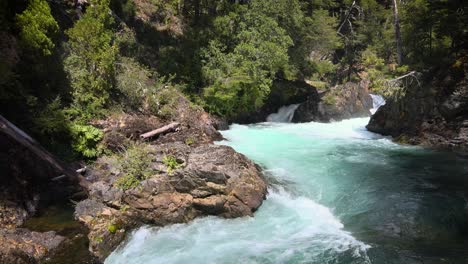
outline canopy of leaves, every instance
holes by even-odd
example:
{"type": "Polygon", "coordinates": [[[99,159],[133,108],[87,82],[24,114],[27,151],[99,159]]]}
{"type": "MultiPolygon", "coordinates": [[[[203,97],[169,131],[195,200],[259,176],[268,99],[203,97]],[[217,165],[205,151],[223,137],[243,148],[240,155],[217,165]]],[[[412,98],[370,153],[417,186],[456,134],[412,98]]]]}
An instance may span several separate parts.
{"type": "Polygon", "coordinates": [[[210,109],[219,114],[231,116],[235,114],[251,111],[260,107],[269,92],[271,84],[277,72],[288,69],[288,49],[292,44],[291,38],[287,35],[285,30],[278,26],[275,20],[263,14],[255,13],[242,6],[238,12],[217,18],[214,22],[215,31],[218,38],[211,41],[204,53],[204,61],[202,70],[204,80],[207,86],[204,91],[204,96],[210,109]]]}

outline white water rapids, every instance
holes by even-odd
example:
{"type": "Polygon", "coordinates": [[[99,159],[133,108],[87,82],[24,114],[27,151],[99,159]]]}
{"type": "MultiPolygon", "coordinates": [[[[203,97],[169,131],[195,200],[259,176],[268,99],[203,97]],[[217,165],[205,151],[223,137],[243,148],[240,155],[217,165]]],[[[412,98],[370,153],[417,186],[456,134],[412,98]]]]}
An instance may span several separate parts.
{"type": "Polygon", "coordinates": [[[372,115],[382,106],[386,103],[384,98],[380,95],[374,94],[370,94],[371,97],[373,102],[373,106],[371,110],[370,108],[370,111],[372,115]]]}

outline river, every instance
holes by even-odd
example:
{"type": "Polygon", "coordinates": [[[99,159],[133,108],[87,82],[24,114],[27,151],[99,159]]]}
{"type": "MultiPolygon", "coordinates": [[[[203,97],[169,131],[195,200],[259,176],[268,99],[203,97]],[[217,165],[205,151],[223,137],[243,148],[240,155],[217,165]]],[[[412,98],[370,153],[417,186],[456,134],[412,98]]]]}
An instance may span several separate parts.
{"type": "Polygon", "coordinates": [[[369,118],[358,118],[326,124],[315,122],[299,124],[269,122],[251,125],[233,125],[223,133],[226,140],[218,143],[228,145],[252,159],[263,167],[270,185],[268,197],[253,217],[246,217],[238,219],[223,219],[215,217],[201,218],[187,224],[179,224],[161,228],[143,227],[133,233],[129,241],[117,250],[106,260],[106,264],[181,263],[318,263],[356,264],[361,263],[468,263],[468,161],[452,153],[430,150],[420,147],[399,145],[384,137],[365,130],[369,118]]]}

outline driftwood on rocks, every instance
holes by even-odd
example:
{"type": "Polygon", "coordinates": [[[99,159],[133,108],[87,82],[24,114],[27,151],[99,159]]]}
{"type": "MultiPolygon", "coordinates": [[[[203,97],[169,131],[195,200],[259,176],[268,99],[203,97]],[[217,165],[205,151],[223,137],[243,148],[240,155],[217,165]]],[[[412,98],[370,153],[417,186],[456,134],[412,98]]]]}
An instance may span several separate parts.
{"type": "MultiPolygon", "coordinates": [[[[67,176],[62,174],[62,175],[56,177],[51,179],[53,181],[57,181],[67,177],[67,176]]],[[[77,170],[76,169],[76,173],[82,174],[86,171],[87,167],[86,166],[77,170]]]]}
{"type": "Polygon", "coordinates": [[[420,80],[421,74],[415,71],[411,71],[411,72],[395,78],[393,79],[387,80],[384,82],[384,86],[383,93],[387,95],[387,97],[401,97],[406,91],[407,87],[412,87],[416,84],[419,87],[421,87],[421,84],[420,80]]]}
{"type": "Polygon", "coordinates": [[[146,139],[149,138],[174,131],[180,124],[176,122],[174,122],[162,127],[148,132],[140,135],[141,140],[142,139],[146,139]]]}
{"type": "Polygon", "coordinates": [[[30,151],[40,159],[42,160],[58,171],[62,173],[69,179],[73,182],[77,183],[81,186],[86,189],[88,187],[88,183],[85,178],[75,171],[66,166],[60,161],[50,153],[46,150],[36,141],[23,131],[7,120],[7,119],[0,115],[0,132],[3,133],[11,138],[16,142],[30,151]]]}

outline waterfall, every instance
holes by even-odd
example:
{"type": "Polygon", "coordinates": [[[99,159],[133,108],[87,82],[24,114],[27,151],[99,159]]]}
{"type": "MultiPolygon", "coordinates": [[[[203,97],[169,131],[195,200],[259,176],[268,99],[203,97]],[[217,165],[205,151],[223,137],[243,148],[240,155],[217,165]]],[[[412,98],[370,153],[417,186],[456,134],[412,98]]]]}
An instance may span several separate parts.
{"type": "Polygon", "coordinates": [[[382,106],[386,104],[385,100],[382,96],[374,94],[368,94],[371,96],[373,103],[373,107],[370,111],[372,115],[376,113],[375,112],[382,106]]]}
{"type": "Polygon", "coordinates": [[[299,104],[293,104],[291,105],[280,107],[277,113],[270,114],[267,118],[267,122],[289,123],[290,123],[294,115],[295,110],[298,108],[299,104]]]}

